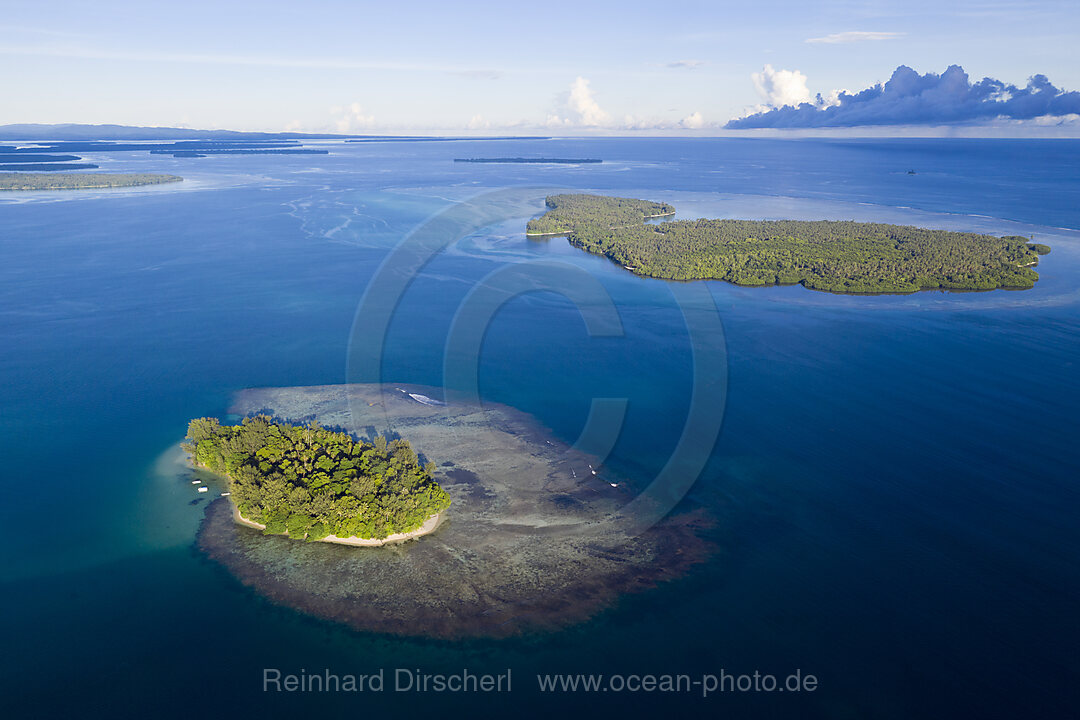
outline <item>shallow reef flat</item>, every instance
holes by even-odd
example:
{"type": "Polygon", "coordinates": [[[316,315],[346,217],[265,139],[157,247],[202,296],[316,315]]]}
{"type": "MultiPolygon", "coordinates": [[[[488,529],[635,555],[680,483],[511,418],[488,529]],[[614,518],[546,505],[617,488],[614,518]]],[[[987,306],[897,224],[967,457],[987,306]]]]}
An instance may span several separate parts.
{"type": "MultiPolygon", "coordinates": [[[[53,190],[118,188],[179,182],[184,179],[178,176],[162,174],[128,173],[56,173],[52,174],[41,172],[0,172],[0,190],[53,190]]],[[[91,169],[99,167],[94,164],[39,163],[35,164],[18,165],[12,164],[0,165],[0,170],[37,170],[41,171],[91,169]]]]}
{"type": "Polygon", "coordinates": [[[409,395],[442,398],[440,390],[415,386],[356,384],[312,387],[250,389],[239,392],[231,409],[237,416],[263,412],[292,422],[313,420],[369,438],[379,432],[408,439],[423,459],[437,463],[436,479],[453,498],[444,522],[434,533],[402,544],[375,549],[293,541],[235,524],[227,498],[211,504],[199,533],[198,547],[248,586],[273,602],[362,630],[433,637],[502,636],[554,629],[587,619],[611,603],[622,593],[642,590],[681,575],[711,552],[711,544],[701,536],[709,521],[697,511],[670,517],[635,537],[617,518],[632,496],[621,479],[590,472],[596,460],[557,441],[528,415],[507,406],[484,403],[483,407],[447,397],[445,405],[427,404],[409,395]]]}

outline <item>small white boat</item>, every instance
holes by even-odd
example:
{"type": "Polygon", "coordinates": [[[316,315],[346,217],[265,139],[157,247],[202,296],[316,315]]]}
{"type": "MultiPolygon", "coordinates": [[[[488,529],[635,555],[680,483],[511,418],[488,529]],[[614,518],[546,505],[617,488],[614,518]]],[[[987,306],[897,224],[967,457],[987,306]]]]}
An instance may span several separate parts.
{"type": "Polygon", "coordinates": [[[616,483],[609,483],[611,487],[616,488],[618,487],[618,484],[616,483]]]}
{"type": "Polygon", "coordinates": [[[232,494],[229,492],[222,492],[221,495],[223,497],[229,496],[232,494]]]}
{"type": "Polygon", "coordinates": [[[208,488],[204,486],[205,487],[200,487],[197,489],[199,493],[203,493],[208,492],[208,488]]]}
{"type": "Polygon", "coordinates": [[[445,406],[446,402],[439,401],[424,395],[416,393],[407,393],[412,399],[419,403],[432,406],[445,406]]]}
{"type": "Polygon", "coordinates": [[[193,485],[198,485],[202,483],[202,481],[200,480],[195,480],[190,482],[193,485]]]}

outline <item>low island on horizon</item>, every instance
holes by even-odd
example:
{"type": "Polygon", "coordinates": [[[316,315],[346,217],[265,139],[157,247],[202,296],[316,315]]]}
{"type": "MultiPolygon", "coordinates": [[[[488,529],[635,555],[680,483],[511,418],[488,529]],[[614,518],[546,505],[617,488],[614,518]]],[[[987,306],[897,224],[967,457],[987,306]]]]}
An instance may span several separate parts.
{"type": "Polygon", "coordinates": [[[675,208],[667,203],[587,194],[560,194],[546,197],[547,213],[528,221],[526,237],[537,239],[565,236],[573,246],[609,258],[637,275],[670,280],[721,280],[744,286],[800,284],[809,289],[844,294],[911,293],[930,289],[958,290],[1031,289],[1040,276],[1032,269],[1051,248],[1020,236],[1003,236],[929,229],[912,226],[849,221],[702,219],[646,222],[675,214],[675,208]]]}
{"type": "Polygon", "coordinates": [[[600,164],[604,160],[597,158],[536,158],[514,157],[494,157],[488,158],[481,157],[477,158],[455,158],[454,163],[494,163],[517,164],[600,164]]]}

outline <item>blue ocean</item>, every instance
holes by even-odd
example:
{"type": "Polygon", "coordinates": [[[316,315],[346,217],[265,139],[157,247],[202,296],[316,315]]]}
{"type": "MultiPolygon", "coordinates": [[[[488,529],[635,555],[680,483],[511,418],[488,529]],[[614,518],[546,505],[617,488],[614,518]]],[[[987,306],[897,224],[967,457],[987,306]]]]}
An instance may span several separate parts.
{"type": "Polygon", "coordinates": [[[166,172],[184,176],[181,184],[106,191],[18,192],[0,194],[0,456],[3,460],[0,686],[7,717],[250,717],[464,715],[643,717],[672,712],[773,718],[1070,717],[1080,708],[1080,521],[1080,141],[937,139],[876,140],[610,139],[328,143],[329,155],[228,155],[188,159],[138,153],[90,154],[103,171],[166,172]],[[487,328],[476,372],[482,398],[525,411],[567,444],[578,439],[595,398],[626,398],[627,421],[607,463],[635,487],[644,487],[674,452],[688,414],[696,359],[674,288],[573,248],[563,239],[527,240],[523,228],[549,188],[645,198],[674,204],[678,217],[851,219],[1030,237],[1050,246],[1034,290],[870,296],[830,295],[798,286],[754,288],[702,282],[722,321],[724,336],[707,345],[727,374],[722,428],[708,462],[679,507],[706,512],[715,552],[687,575],[622,598],[585,624],[503,640],[441,640],[362,633],[282,607],[248,589],[194,547],[205,506],[178,476],[177,446],[191,417],[226,416],[234,392],[246,388],[374,381],[443,386],[447,332],[469,291],[500,267],[536,260],[572,265],[596,280],[613,300],[624,328],[620,337],[590,337],[577,305],[553,292],[509,298],[487,328]],[[411,281],[393,313],[377,377],[357,377],[358,307],[394,247],[455,204],[506,189],[540,188],[536,205],[455,239],[411,281]],[[265,668],[302,672],[512,673],[512,691],[500,693],[394,692],[308,692],[263,692],[265,668]],[[735,676],[813,674],[815,689],[795,692],[731,691],[541,691],[538,674],[735,676]],[[456,164],[453,159],[485,156],[603,158],[602,165],[456,164]]]}

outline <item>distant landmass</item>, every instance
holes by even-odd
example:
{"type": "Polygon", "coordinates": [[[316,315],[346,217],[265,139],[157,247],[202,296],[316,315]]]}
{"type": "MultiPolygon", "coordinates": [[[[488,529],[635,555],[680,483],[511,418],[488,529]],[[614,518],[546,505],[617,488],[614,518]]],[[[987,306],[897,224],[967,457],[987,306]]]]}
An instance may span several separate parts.
{"type": "Polygon", "coordinates": [[[198,130],[185,128],[128,126],[111,124],[94,125],[86,124],[10,124],[0,126],[0,140],[46,141],[69,140],[131,140],[218,139],[223,140],[341,139],[358,136],[334,134],[318,134],[289,132],[275,133],[222,130],[198,130]]]}
{"type": "Polygon", "coordinates": [[[41,163],[50,162],[54,163],[67,162],[81,159],[79,156],[71,155],[64,155],[18,152],[5,152],[0,154],[0,164],[21,163],[41,163]]]}
{"type": "MultiPolygon", "coordinates": [[[[304,148],[301,141],[322,139],[341,140],[352,143],[375,142],[435,142],[464,140],[547,139],[520,137],[469,137],[385,136],[299,133],[288,132],[274,133],[221,130],[195,130],[183,128],[69,124],[11,124],[0,126],[0,140],[10,144],[0,145],[0,171],[32,172],[36,173],[96,169],[100,166],[90,162],[77,162],[83,157],[70,153],[121,152],[144,152],[188,159],[219,155],[327,155],[329,150],[322,148],[304,148]],[[12,145],[10,141],[19,141],[27,145],[12,145]]],[[[600,160],[500,158],[476,158],[460,162],[517,162],[592,163],[600,160]]]]}
{"type": "Polygon", "coordinates": [[[276,154],[328,154],[329,150],[303,147],[297,139],[265,139],[245,137],[241,139],[206,138],[197,140],[175,140],[164,142],[149,140],[127,141],[96,138],[88,140],[72,139],[33,140],[31,146],[0,145],[0,170],[41,172],[54,171],[94,169],[100,166],[90,163],[72,163],[83,158],[77,155],[53,153],[136,152],[148,152],[152,154],[168,154],[178,158],[201,158],[211,154],[257,155],[276,154]]]}
{"type": "Polygon", "coordinates": [[[112,140],[135,141],[192,139],[207,140],[345,140],[349,142],[410,142],[551,139],[547,137],[527,136],[490,136],[478,137],[456,136],[409,136],[282,132],[259,132],[224,130],[204,130],[187,128],[132,126],[112,124],[48,124],[25,123],[0,125],[0,141],[9,141],[112,140]]]}
{"type": "Polygon", "coordinates": [[[675,214],[669,204],[634,199],[580,194],[561,194],[547,197],[547,213],[528,222],[528,237],[567,236],[571,244],[589,252],[605,256],[638,275],[674,280],[714,279],[749,286],[801,284],[810,289],[839,293],[908,293],[929,289],[979,290],[1032,288],[1040,276],[1032,269],[1051,248],[1019,236],[1002,237],[889,224],[841,221],[701,219],[647,223],[645,219],[675,214]]]}
{"type": "Polygon", "coordinates": [[[35,163],[8,163],[0,164],[0,170],[7,171],[25,171],[36,172],[59,171],[75,170],[98,169],[99,165],[91,163],[77,163],[63,162],[57,163],[37,162],[35,163]]]}
{"type": "Polygon", "coordinates": [[[249,149],[225,148],[200,149],[196,150],[185,149],[181,150],[161,149],[150,150],[150,154],[170,154],[174,157],[205,157],[209,155],[222,155],[226,154],[241,155],[306,155],[316,154],[325,155],[330,151],[323,149],[301,148],[275,148],[249,149]]]}
{"type": "Polygon", "coordinates": [[[591,164],[602,163],[603,159],[587,158],[534,158],[512,157],[498,157],[494,158],[455,158],[453,162],[466,163],[511,163],[560,164],[591,164]]]}
{"type": "Polygon", "coordinates": [[[298,148],[302,147],[298,140],[273,140],[269,141],[251,140],[187,140],[164,142],[154,142],[148,141],[130,142],[106,140],[81,141],[77,140],[60,140],[58,141],[38,141],[33,148],[22,148],[14,152],[21,153],[41,152],[46,149],[50,151],[81,152],[152,152],[159,150],[170,152],[182,150],[193,150],[203,152],[220,150],[283,148],[298,148]]]}
{"type": "Polygon", "coordinates": [[[52,174],[9,172],[0,172],[0,190],[55,190],[78,189],[97,189],[149,185],[183,181],[183,177],[163,174],[80,173],[58,173],[52,174]]]}

